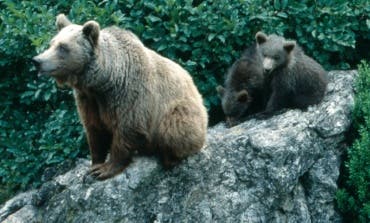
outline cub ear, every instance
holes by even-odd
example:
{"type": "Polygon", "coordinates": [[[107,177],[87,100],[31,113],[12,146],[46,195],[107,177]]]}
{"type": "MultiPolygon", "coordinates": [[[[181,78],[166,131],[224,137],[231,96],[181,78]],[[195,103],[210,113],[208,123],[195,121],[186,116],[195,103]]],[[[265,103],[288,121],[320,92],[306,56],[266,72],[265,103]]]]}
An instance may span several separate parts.
{"type": "Polygon", "coordinates": [[[258,44],[262,44],[267,41],[267,35],[264,33],[260,31],[256,33],[255,37],[258,44]]]}
{"type": "Polygon", "coordinates": [[[216,88],[216,90],[218,93],[221,98],[224,94],[224,87],[223,87],[220,85],[219,84],[216,88]]]}
{"type": "Polygon", "coordinates": [[[237,95],[237,101],[240,102],[247,102],[249,100],[249,96],[247,91],[246,90],[242,90],[238,92],[237,95]]]}
{"type": "Polygon", "coordinates": [[[90,41],[93,46],[95,46],[98,44],[98,40],[100,31],[100,27],[98,23],[94,21],[87,21],[83,26],[83,30],[82,28],[83,33],[88,40],[90,41]]]}
{"type": "Polygon", "coordinates": [[[296,44],[296,42],[294,41],[285,41],[284,45],[283,46],[286,52],[289,53],[295,48],[296,44]]]}
{"type": "Polygon", "coordinates": [[[58,31],[59,31],[65,27],[72,24],[64,14],[59,14],[56,18],[56,24],[58,31]]]}

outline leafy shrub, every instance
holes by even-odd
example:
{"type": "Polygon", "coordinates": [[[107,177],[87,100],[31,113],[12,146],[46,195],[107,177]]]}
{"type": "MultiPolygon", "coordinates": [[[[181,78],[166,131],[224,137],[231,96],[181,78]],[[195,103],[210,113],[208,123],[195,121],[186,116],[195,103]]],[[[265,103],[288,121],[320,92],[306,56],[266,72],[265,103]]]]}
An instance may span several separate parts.
{"type": "Polygon", "coordinates": [[[84,146],[83,131],[78,119],[70,91],[58,91],[55,85],[51,79],[37,77],[34,67],[30,64],[30,60],[36,53],[35,49],[40,51],[46,48],[51,35],[50,30],[54,25],[56,10],[46,4],[23,1],[3,1],[0,6],[0,49],[2,57],[0,59],[1,75],[0,88],[3,93],[0,96],[1,103],[0,108],[0,148],[2,155],[0,162],[0,196],[2,200],[15,191],[25,189],[31,186],[37,186],[41,183],[40,176],[45,168],[59,163],[67,159],[74,159],[79,156],[85,156],[88,150],[80,148],[84,146]]]}
{"type": "Polygon", "coordinates": [[[354,142],[348,150],[348,159],[345,164],[347,178],[343,188],[337,191],[337,202],[340,209],[345,215],[348,221],[357,222],[370,222],[370,68],[369,63],[362,62],[359,67],[359,75],[356,84],[356,93],[354,115],[354,127],[357,131],[358,138],[354,142]]]}
{"type": "Polygon", "coordinates": [[[47,48],[49,40],[56,32],[54,23],[57,13],[65,13],[74,22],[80,24],[91,19],[97,20],[102,26],[115,25],[131,30],[139,36],[147,46],[176,61],[186,68],[192,75],[205,100],[212,122],[220,120],[215,111],[219,110],[219,101],[214,88],[223,81],[223,75],[232,62],[239,56],[243,49],[254,41],[254,34],[260,30],[270,33],[277,33],[297,40],[308,53],[324,65],[327,69],[352,67],[362,58],[369,55],[366,49],[370,35],[369,4],[367,0],[344,1],[312,0],[300,1],[278,0],[271,1],[255,0],[227,0],[223,1],[201,0],[127,0],[123,1],[89,0],[74,1],[70,0],[56,1],[37,0],[35,1],[1,0],[0,5],[0,62],[1,75],[0,89],[3,93],[0,97],[0,147],[2,154],[0,174],[0,197],[5,198],[10,193],[40,184],[40,175],[45,167],[56,165],[64,160],[86,155],[88,151],[70,90],[57,90],[53,80],[46,78],[37,78],[35,68],[29,63],[32,57],[47,48]]]}

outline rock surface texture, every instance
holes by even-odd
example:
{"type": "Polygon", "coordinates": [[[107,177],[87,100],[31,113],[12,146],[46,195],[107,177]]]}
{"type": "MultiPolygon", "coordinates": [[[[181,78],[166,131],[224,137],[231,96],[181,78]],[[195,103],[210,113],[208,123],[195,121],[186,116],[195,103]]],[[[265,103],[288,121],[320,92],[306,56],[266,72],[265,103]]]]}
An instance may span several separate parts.
{"type": "Polygon", "coordinates": [[[351,124],[351,113],[354,103],[353,83],[356,75],[356,71],[333,71],[329,73],[330,81],[327,94],[322,103],[303,112],[299,110],[290,110],[282,114],[263,120],[252,119],[227,130],[222,124],[209,129],[206,147],[199,153],[189,158],[173,169],[166,172],[156,158],[146,157],[137,157],[131,165],[121,174],[111,179],[100,182],[84,176],[89,167],[89,160],[80,160],[75,168],[47,182],[39,189],[20,194],[3,205],[0,210],[0,222],[32,223],[37,222],[84,222],[88,223],[99,222],[212,222],[341,222],[341,218],[335,209],[334,201],[342,153],[345,148],[345,135],[351,124]]]}

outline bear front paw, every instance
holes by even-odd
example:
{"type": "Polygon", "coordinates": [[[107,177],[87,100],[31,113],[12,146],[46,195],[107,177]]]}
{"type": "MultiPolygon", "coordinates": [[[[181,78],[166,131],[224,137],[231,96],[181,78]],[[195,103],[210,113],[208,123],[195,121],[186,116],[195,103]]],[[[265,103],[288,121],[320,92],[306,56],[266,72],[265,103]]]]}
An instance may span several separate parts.
{"type": "Polygon", "coordinates": [[[101,164],[96,164],[91,167],[88,174],[98,180],[104,180],[114,176],[120,173],[126,168],[127,164],[117,164],[109,162],[101,164]]]}

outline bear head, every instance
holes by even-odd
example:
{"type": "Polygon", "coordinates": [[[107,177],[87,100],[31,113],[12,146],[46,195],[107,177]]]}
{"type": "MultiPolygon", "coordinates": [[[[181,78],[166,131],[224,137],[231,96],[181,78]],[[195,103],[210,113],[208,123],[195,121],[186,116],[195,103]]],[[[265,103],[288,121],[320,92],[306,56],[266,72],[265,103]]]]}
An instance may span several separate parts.
{"type": "Polygon", "coordinates": [[[33,62],[38,70],[40,75],[49,75],[55,78],[59,84],[65,83],[74,85],[72,83],[67,83],[75,79],[73,76],[77,76],[81,74],[92,59],[97,48],[100,30],[100,27],[98,23],[94,21],[88,21],[83,26],[74,24],[69,21],[64,14],[59,14],[56,19],[56,25],[59,33],[51,39],[49,48],[45,51],[33,58],[33,62]]]}
{"type": "Polygon", "coordinates": [[[232,126],[236,125],[238,120],[242,117],[243,117],[245,113],[248,109],[252,99],[248,93],[245,89],[237,91],[233,90],[226,89],[223,87],[219,85],[216,89],[221,100],[221,102],[222,108],[226,117],[226,123],[229,127],[232,126]]]}
{"type": "Polygon", "coordinates": [[[290,41],[286,40],[282,37],[275,35],[271,35],[267,36],[264,32],[258,32],[255,36],[258,48],[262,57],[263,62],[263,66],[265,73],[270,73],[275,70],[287,66],[290,62],[292,57],[293,51],[296,46],[296,41],[290,41]]]}

